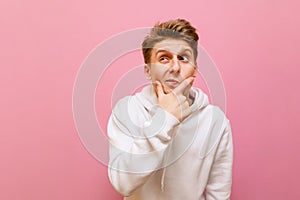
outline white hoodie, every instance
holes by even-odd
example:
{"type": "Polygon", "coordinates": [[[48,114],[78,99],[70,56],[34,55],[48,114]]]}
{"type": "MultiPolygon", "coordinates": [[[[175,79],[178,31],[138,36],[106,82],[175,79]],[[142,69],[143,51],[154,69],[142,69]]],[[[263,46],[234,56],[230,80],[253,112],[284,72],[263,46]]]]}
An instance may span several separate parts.
{"type": "Polygon", "coordinates": [[[128,96],[120,100],[114,108],[108,124],[108,134],[110,141],[110,161],[108,171],[110,180],[115,189],[128,200],[225,200],[230,198],[232,178],[232,171],[233,151],[231,130],[229,121],[221,110],[217,107],[209,104],[207,96],[199,88],[190,88],[195,96],[195,101],[191,106],[192,114],[180,123],[174,116],[156,105],[157,100],[152,84],[143,88],[142,92],[138,93],[133,96],[128,96]]]}

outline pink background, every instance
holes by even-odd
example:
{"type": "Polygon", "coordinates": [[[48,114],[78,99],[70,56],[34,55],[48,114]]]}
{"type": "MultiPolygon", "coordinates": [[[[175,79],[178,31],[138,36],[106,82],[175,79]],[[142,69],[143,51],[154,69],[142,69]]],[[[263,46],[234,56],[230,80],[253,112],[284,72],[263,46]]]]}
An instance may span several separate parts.
{"type": "MultiPolygon", "coordinates": [[[[90,155],[83,146],[78,136],[72,116],[72,91],[76,75],[82,62],[96,45],[113,35],[129,29],[152,26],[156,22],[179,17],[188,19],[198,29],[201,36],[201,43],[209,53],[218,66],[225,85],[227,96],[227,116],[231,121],[235,147],[232,200],[265,200],[300,199],[299,181],[300,175],[300,157],[298,152],[300,141],[300,128],[299,83],[300,63],[299,48],[300,22],[299,1],[294,0],[286,1],[270,0],[266,1],[254,0],[239,1],[235,0],[221,1],[185,1],[181,2],[152,0],[147,3],[138,0],[130,1],[53,1],[0,1],[0,61],[1,65],[0,82],[1,137],[0,144],[0,200],[62,200],[97,200],[101,199],[114,200],[122,199],[113,189],[108,180],[106,167],[90,155]]],[[[128,68],[120,66],[120,72],[111,73],[112,80],[117,78],[128,68]]],[[[97,113],[106,121],[109,114],[108,109],[97,113]]],[[[142,64],[141,56],[134,61],[125,65],[142,64]]],[[[101,94],[97,93],[97,98],[101,98],[101,94]]]]}

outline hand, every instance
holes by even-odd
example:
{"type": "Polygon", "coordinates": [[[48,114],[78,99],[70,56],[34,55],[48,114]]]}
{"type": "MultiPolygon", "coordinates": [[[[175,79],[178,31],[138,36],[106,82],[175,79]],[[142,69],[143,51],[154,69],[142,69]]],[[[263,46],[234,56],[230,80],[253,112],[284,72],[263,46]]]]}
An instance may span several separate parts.
{"type": "Polygon", "coordinates": [[[185,90],[190,86],[194,79],[194,77],[189,77],[183,81],[173,90],[169,93],[165,94],[162,84],[158,81],[156,81],[156,85],[155,86],[156,92],[158,99],[158,105],[168,112],[170,113],[177,118],[180,122],[182,121],[191,114],[191,109],[190,109],[187,97],[184,94],[185,90]]]}

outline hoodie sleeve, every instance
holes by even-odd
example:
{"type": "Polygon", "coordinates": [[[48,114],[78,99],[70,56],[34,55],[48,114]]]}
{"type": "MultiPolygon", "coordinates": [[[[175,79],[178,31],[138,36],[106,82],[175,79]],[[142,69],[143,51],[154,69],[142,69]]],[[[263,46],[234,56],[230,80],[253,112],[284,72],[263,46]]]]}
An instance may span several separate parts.
{"type": "Polygon", "coordinates": [[[213,164],[211,170],[207,186],[206,187],[206,200],[228,200],[230,199],[232,180],[232,169],[233,157],[233,153],[232,134],[229,121],[227,119],[227,125],[224,131],[219,144],[217,150],[213,164]]]}
{"type": "MultiPolygon", "coordinates": [[[[110,143],[109,162],[108,173],[111,183],[118,192],[124,196],[129,196],[137,189],[147,181],[151,174],[161,167],[163,163],[164,154],[172,138],[174,127],[180,122],[170,114],[159,107],[155,106],[149,111],[149,119],[142,124],[138,124],[131,118],[127,114],[131,104],[125,103],[128,101],[124,100],[117,104],[109,120],[108,127],[108,134],[110,143]]],[[[136,115],[140,115],[142,113],[136,113],[136,115]]],[[[133,113],[135,110],[131,110],[133,113]]]]}

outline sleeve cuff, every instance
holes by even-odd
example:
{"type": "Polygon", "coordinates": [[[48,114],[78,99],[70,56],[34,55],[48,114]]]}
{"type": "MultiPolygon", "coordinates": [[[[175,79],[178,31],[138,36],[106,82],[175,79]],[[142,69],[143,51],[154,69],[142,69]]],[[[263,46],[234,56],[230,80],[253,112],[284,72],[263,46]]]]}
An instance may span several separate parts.
{"type": "Polygon", "coordinates": [[[161,137],[167,140],[170,140],[172,135],[172,131],[171,131],[174,127],[180,123],[178,119],[174,116],[157,105],[156,105],[152,107],[150,111],[151,119],[145,122],[144,125],[143,129],[144,131],[144,135],[149,138],[150,137],[161,137]]]}

